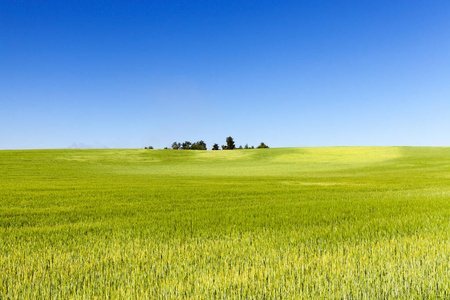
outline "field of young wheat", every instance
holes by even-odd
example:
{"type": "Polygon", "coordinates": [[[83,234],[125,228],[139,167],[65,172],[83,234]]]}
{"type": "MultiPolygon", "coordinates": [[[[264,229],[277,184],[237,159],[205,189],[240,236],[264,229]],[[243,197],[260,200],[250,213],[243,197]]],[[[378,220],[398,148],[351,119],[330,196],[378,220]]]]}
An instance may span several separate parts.
{"type": "Polygon", "coordinates": [[[97,298],[143,299],[188,297],[195,298],[289,299],[298,298],[389,299],[450,298],[450,148],[372,147],[335,147],[331,148],[290,148],[220,151],[144,150],[48,150],[0,151],[0,299],[97,298]]]}

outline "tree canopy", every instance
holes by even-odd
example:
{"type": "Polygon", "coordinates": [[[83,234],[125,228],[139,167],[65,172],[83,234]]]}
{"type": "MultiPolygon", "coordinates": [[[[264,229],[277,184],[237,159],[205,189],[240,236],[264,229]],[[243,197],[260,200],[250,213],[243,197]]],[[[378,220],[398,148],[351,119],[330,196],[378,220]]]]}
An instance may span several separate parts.
{"type": "Polygon", "coordinates": [[[261,143],[258,147],[257,145],[257,148],[269,148],[269,146],[265,145],[262,141],[261,143]]]}
{"type": "Polygon", "coordinates": [[[235,143],[232,137],[230,136],[226,138],[226,144],[227,142],[226,149],[227,150],[231,150],[235,149],[235,143]]]}

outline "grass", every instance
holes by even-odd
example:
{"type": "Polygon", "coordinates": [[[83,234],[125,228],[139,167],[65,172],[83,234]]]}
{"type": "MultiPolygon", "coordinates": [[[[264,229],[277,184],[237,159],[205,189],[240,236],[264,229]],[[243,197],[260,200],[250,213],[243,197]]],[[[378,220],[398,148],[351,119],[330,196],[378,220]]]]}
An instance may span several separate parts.
{"type": "Polygon", "coordinates": [[[50,150],[0,151],[0,299],[33,298],[116,298],[125,299],[160,298],[241,298],[266,299],[293,298],[388,299],[450,298],[450,148],[374,147],[334,147],[330,148],[290,148],[220,151],[126,150],[50,150]]]}

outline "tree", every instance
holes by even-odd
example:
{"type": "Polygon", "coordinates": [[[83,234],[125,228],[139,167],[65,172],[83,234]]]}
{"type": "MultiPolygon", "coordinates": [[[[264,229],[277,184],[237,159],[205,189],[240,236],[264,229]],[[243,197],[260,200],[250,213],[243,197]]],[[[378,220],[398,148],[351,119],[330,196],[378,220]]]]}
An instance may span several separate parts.
{"type": "Polygon", "coordinates": [[[243,149],[242,145],[241,145],[237,148],[239,149],[243,149]]]}
{"type": "Polygon", "coordinates": [[[257,145],[257,148],[269,148],[269,146],[265,145],[262,141],[261,143],[258,147],[257,145]]]}
{"type": "Polygon", "coordinates": [[[181,147],[183,150],[187,150],[191,148],[192,143],[188,141],[184,141],[186,142],[182,143],[181,147]]]}
{"type": "Polygon", "coordinates": [[[153,146],[150,146],[146,149],[154,149],[153,146]]]}
{"type": "Polygon", "coordinates": [[[213,150],[219,150],[219,145],[216,143],[214,143],[212,149],[213,150]]]}
{"type": "Polygon", "coordinates": [[[199,141],[195,143],[194,142],[190,148],[192,150],[207,150],[206,143],[202,140],[200,141],[199,141]]]}
{"type": "Polygon", "coordinates": [[[247,143],[244,147],[244,149],[249,149],[249,147],[247,143]]]}
{"type": "Polygon", "coordinates": [[[171,149],[177,150],[181,148],[181,144],[176,142],[174,142],[171,147],[173,148],[171,149]]]}
{"type": "Polygon", "coordinates": [[[223,145],[221,146],[222,150],[226,150],[227,148],[227,146],[223,145]]]}
{"type": "Polygon", "coordinates": [[[197,145],[200,146],[201,150],[207,150],[207,146],[205,142],[203,140],[199,140],[201,141],[197,142],[197,145]]]}
{"type": "Polygon", "coordinates": [[[227,150],[231,150],[235,149],[235,144],[233,138],[230,136],[226,138],[226,142],[227,144],[226,148],[227,150]]]}

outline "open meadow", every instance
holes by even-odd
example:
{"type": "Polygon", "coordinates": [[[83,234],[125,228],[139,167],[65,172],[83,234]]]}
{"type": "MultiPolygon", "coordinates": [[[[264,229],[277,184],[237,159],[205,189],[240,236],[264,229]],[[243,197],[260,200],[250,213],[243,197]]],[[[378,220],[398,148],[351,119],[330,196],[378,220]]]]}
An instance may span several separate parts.
{"type": "Polygon", "coordinates": [[[332,147],[328,148],[289,148],[219,151],[145,150],[44,150],[0,151],[0,299],[97,298],[141,299],[146,298],[198,298],[287,299],[300,298],[387,299],[450,298],[450,148],[382,147],[332,147]]]}

